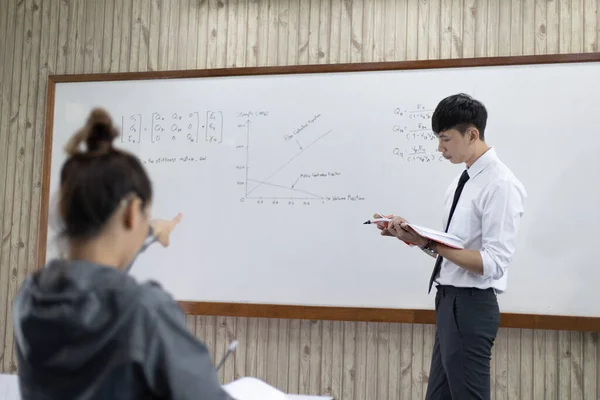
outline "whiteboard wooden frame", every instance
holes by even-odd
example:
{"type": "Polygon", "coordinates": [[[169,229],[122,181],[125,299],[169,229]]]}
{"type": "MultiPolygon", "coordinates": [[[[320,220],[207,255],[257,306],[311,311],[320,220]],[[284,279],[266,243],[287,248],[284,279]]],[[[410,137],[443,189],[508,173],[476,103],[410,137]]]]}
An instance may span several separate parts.
{"type": "MultiPolygon", "coordinates": [[[[37,247],[37,268],[42,269],[45,263],[48,228],[49,194],[55,96],[55,88],[57,84],[71,82],[115,81],[194,78],[229,76],[292,74],[347,72],[458,68],[465,67],[498,66],[563,63],[600,62],[600,53],[593,53],[498,57],[397,62],[380,62],[316,65],[230,68],[214,69],[93,74],[65,75],[52,75],[48,77],[44,140],[42,198],[37,247]]],[[[186,314],[295,319],[384,322],[427,324],[435,324],[435,311],[428,310],[334,307],[275,305],[238,303],[187,302],[179,302],[186,314]]],[[[600,332],[600,317],[582,317],[551,315],[501,313],[500,327],[515,328],[585,331],[600,332]]]]}

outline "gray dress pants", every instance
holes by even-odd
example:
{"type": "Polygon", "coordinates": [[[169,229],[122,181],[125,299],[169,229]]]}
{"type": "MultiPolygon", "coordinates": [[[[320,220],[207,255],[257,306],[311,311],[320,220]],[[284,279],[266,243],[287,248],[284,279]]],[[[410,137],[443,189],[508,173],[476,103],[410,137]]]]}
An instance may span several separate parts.
{"type": "Polygon", "coordinates": [[[435,301],[436,321],[436,332],[426,396],[426,400],[490,400],[490,364],[492,347],[498,331],[500,314],[496,295],[493,289],[462,288],[438,285],[435,301]]]}

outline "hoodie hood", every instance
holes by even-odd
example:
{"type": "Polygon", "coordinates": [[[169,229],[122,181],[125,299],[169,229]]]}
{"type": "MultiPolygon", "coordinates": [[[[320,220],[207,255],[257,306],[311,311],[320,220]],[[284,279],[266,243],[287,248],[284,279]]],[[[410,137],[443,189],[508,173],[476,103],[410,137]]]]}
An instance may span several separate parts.
{"type": "Polygon", "coordinates": [[[14,330],[19,369],[20,392],[23,399],[70,399],[74,400],[137,399],[143,398],[193,400],[232,400],[222,388],[209,351],[187,328],[185,315],[175,300],[156,283],[150,282],[139,284],[129,275],[114,268],[81,261],[68,261],[60,260],[51,262],[42,270],[27,278],[17,296],[13,311],[14,330]]]}
{"type": "Polygon", "coordinates": [[[42,367],[49,370],[56,369],[63,371],[75,370],[81,367],[114,341],[126,326],[136,306],[137,282],[129,275],[112,267],[104,266],[82,261],[55,260],[51,262],[42,270],[26,279],[15,301],[13,309],[13,320],[16,344],[20,355],[31,366],[42,367]]]}

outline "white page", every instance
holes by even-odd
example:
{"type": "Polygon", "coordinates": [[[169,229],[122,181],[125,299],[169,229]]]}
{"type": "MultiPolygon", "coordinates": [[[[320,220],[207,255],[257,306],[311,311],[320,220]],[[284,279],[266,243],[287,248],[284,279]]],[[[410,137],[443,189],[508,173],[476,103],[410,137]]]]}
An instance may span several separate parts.
{"type": "Polygon", "coordinates": [[[232,397],[236,400],[288,400],[288,397],[282,392],[260,380],[252,377],[244,377],[223,386],[224,390],[232,397]]]}
{"type": "Polygon", "coordinates": [[[0,374],[0,399],[5,400],[20,400],[21,398],[19,385],[18,380],[18,375],[8,374],[0,374]]]}

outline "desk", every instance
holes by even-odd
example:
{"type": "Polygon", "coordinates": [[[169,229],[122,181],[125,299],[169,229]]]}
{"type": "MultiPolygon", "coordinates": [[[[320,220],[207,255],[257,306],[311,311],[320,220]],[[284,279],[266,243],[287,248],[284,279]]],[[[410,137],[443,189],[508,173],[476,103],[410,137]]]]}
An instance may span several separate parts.
{"type": "MultiPolygon", "coordinates": [[[[21,400],[21,398],[18,383],[18,376],[13,374],[0,374],[0,400],[21,400]]],[[[334,400],[333,398],[324,396],[293,395],[285,395],[290,400],[334,400]]]]}

